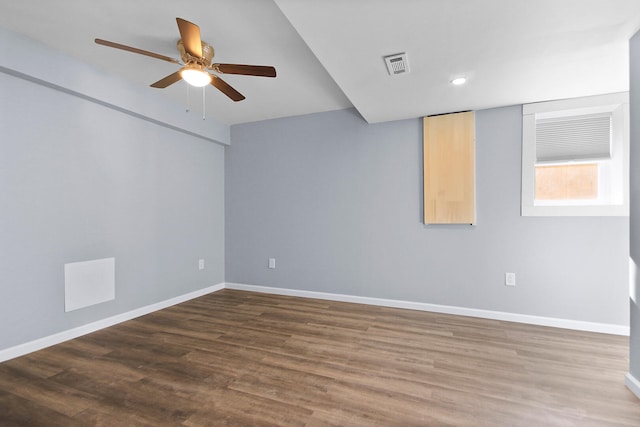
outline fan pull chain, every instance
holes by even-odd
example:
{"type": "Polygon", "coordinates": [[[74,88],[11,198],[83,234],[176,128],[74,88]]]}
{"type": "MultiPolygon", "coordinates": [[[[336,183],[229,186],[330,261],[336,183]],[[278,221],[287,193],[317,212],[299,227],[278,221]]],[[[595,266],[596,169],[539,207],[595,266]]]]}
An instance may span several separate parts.
{"type": "Polygon", "coordinates": [[[187,88],[186,95],[187,93],[187,106],[186,111],[187,113],[190,112],[190,93],[189,86],[191,86],[187,84],[186,86],[187,88]]]}
{"type": "Polygon", "coordinates": [[[203,113],[202,119],[205,120],[205,111],[206,107],[205,96],[205,87],[202,87],[202,115],[203,113]]]}

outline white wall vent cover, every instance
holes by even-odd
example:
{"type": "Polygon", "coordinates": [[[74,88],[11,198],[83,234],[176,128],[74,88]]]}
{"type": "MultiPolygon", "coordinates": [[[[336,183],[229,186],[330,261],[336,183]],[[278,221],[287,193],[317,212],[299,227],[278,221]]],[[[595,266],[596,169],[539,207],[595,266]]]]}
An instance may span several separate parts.
{"type": "Polygon", "coordinates": [[[388,71],[390,75],[394,75],[405,74],[409,72],[409,66],[406,52],[397,54],[386,56],[384,58],[388,71]]]}
{"type": "Polygon", "coordinates": [[[65,311],[68,312],[115,299],[115,258],[100,259],[80,262],[68,263],[64,265],[65,283],[65,311]]]}

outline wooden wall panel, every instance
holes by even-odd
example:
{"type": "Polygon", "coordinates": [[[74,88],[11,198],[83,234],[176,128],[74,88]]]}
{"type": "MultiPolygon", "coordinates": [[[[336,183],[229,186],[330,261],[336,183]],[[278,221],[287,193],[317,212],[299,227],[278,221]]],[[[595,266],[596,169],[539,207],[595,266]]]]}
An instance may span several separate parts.
{"type": "Polygon", "coordinates": [[[424,141],[423,145],[424,161],[424,223],[429,224],[475,224],[475,117],[474,112],[464,112],[424,118],[424,141]]]}

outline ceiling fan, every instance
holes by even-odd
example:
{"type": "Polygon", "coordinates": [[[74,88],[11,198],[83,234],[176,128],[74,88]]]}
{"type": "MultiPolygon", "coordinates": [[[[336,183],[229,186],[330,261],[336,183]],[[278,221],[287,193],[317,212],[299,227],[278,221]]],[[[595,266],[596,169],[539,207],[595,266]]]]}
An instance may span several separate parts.
{"type": "Polygon", "coordinates": [[[212,63],[214,50],[211,45],[201,40],[200,35],[200,28],[195,24],[180,18],[176,18],[181,38],[176,44],[182,61],[163,55],[105,40],[96,38],[95,43],[105,46],[119,49],[182,65],[181,69],[169,75],[150,85],[155,88],[164,88],[183,79],[192,86],[203,87],[210,84],[217,88],[235,102],[245,99],[245,97],[215,74],[208,72],[210,70],[216,73],[271,77],[276,77],[276,71],[274,67],[270,66],[212,63]]]}

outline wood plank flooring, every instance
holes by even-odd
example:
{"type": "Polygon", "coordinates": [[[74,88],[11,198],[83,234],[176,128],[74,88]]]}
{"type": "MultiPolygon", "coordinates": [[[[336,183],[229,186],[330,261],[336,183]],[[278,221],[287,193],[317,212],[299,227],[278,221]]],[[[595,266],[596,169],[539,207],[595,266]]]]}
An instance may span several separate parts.
{"type": "Polygon", "coordinates": [[[0,364],[0,426],[459,426],[640,426],[640,401],[623,385],[628,366],[628,338],[414,311],[227,290],[212,294],[0,364]]]}

